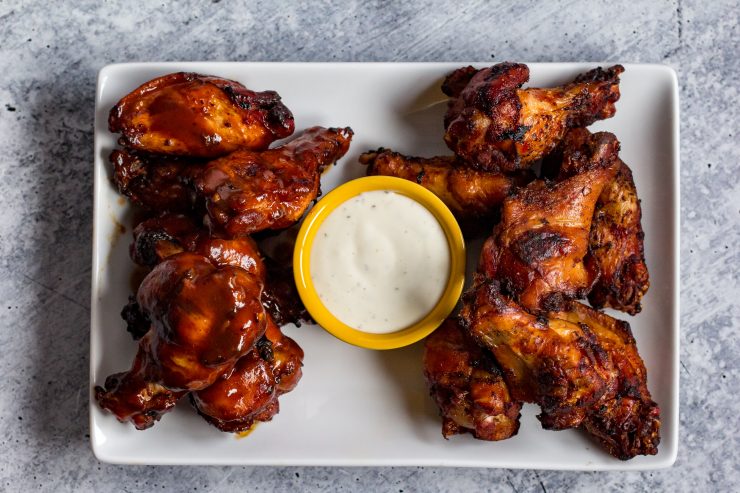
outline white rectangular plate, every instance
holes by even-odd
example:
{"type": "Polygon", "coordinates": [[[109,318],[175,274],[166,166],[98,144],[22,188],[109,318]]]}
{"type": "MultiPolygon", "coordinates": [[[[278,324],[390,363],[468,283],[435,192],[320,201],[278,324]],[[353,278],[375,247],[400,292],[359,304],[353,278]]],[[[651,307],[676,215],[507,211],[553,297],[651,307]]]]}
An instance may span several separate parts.
{"type": "MultiPolygon", "coordinates": [[[[286,332],[305,349],[304,377],[296,389],[280,399],[281,411],[271,422],[259,425],[246,439],[222,433],[198,417],[185,401],[149,431],[138,431],[100,410],[90,395],[91,443],[96,456],[105,462],[147,464],[329,465],[338,466],[460,466],[592,470],[661,468],[670,466],[676,458],[678,430],[678,216],[678,107],[676,74],[666,66],[626,65],[616,117],[593,125],[594,130],[612,130],[622,142],[621,158],[632,167],[642,203],[647,259],[652,283],[639,316],[615,315],[630,322],[649,373],[649,388],[662,410],[662,440],[659,455],[622,462],[608,455],[582,431],[542,431],[535,406],[525,405],[519,435],[497,443],[474,440],[469,434],[444,441],[436,407],[427,394],[421,371],[421,344],[386,352],[360,349],[338,341],[317,326],[289,327],[286,332]]],[[[258,63],[153,63],[110,65],[101,70],[97,86],[95,136],[95,200],[90,367],[91,385],[102,384],[107,375],[127,369],[136,348],[119,315],[129,295],[133,265],[127,256],[133,213],[111,184],[107,157],[117,138],[106,130],[108,110],[124,95],[151,78],[175,71],[191,71],[234,79],[255,90],[277,90],[294,114],[297,132],[313,125],[352,127],[356,133],[349,153],[321,179],[324,193],[347,180],[365,174],[356,157],[362,152],[382,146],[413,155],[449,154],[442,139],[445,99],[439,88],[444,75],[466,63],[344,64],[258,63]]],[[[564,83],[596,64],[531,64],[531,86],[549,86],[564,83]]]]}

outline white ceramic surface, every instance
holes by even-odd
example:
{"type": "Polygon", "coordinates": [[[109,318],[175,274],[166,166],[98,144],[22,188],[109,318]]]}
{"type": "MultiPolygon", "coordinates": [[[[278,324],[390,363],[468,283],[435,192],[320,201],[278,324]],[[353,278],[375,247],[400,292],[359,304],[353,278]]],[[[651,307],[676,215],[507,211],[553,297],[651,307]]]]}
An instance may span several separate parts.
{"type": "MultiPolygon", "coordinates": [[[[133,266],[127,253],[132,223],[131,209],[111,185],[107,157],[117,138],[107,131],[107,111],[121,96],[153,77],[180,70],[200,72],[235,79],[256,90],[276,89],[295,116],[297,132],[312,125],[351,126],[356,133],[349,153],[321,180],[324,192],[365,172],[356,157],[362,152],[382,146],[421,156],[449,153],[442,140],[445,98],[438,89],[444,75],[464,63],[333,64],[267,63],[160,63],[110,65],[100,71],[96,99],[95,146],[95,208],[93,250],[90,373],[91,384],[90,435],[95,456],[106,462],[140,464],[235,464],[371,466],[429,465],[589,470],[662,468],[673,464],[678,448],[678,235],[679,229],[678,158],[678,99],[675,72],[660,65],[626,65],[616,117],[593,125],[592,130],[612,130],[622,142],[621,158],[631,166],[642,201],[647,263],[651,274],[651,287],[639,316],[611,313],[630,322],[649,373],[649,386],[662,411],[662,441],[658,455],[621,462],[605,453],[581,431],[548,432],[539,428],[536,406],[525,405],[519,435],[498,443],[478,441],[467,435],[443,440],[435,405],[427,395],[421,372],[421,345],[381,353],[344,344],[316,326],[289,327],[286,332],[300,343],[306,353],[303,379],[294,391],[280,398],[281,413],[243,439],[220,432],[200,419],[184,401],[151,430],[140,432],[102,412],[92,400],[92,385],[102,384],[108,374],[127,369],[136,348],[118,314],[129,296],[133,266]]],[[[597,64],[531,64],[531,86],[561,84],[597,64]]],[[[469,264],[474,265],[477,248],[472,248],[469,264]]]]}

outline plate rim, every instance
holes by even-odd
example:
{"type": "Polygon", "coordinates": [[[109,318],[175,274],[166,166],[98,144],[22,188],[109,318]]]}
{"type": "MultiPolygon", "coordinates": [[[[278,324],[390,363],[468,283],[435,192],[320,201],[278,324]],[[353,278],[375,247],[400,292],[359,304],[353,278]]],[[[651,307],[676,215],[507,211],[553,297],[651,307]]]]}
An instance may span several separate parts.
{"type": "MultiPolygon", "coordinates": [[[[673,279],[672,289],[673,307],[671,315],[671,332],[673,357],[671,363],[671,396],[675,404],[670,408],[670,416],[673,422],[669,442],[662,445],[664,452],[661,458],[649,463],[616,462],[612,464],[595,464],[589,468],[576,464],[526,466],[519,463],[510,463],[504,458],[493,464],[489,461],[409,459],[345,459],[341,461],[307,458],[303,460],[290,459],[284,461],[262,460],[258,457],[243,457],[239,460],[202,460],[198,458],[164,458],[138,461],[131,457],[121,457],[109,453],[96,441],[97,429],[93,409],[96,404],[94,399],[95,345],[100,335],[98,330],[93,329],[99,314],[99,272],[101,265],[99,244],[98,223],[101,219],[102,182],[108,178],[98,164],[100,97],[106,82],[116,71],[160,67],[164,70],[176,67],[182,70],[197,66],[273,66],[288,67],[311,66],[369,66],[398,68],[403,67],[467,65],[486,66],[499,61],[382,62],[329,62],[229,61],[148,61],[112,63],[105,65],[98,71],[96,84],[93,131],[94,136],[93,177],[92,260],[90,310],[88,407],[91,450],[99,461],[112,464],[137,465],[231,465],[267,466],[410,467],[416,466],[583,471],[634,471],[657,470],[671,467],[676,462],[679,446],[680,408],[680,241],[681,237],[680,220],[681,207],[680,184],[680,93],[677,73],[671,66],[658,63],[621,63],[626,67],[643,67],[662,72],[670,78],[672,155],[671,170],[673,174],[672,191],[673,264],[671,272],[673,279]]],[[[579,67],[613,65],[617,61],[571,62],[520,62],[532,67],[544,66],[566,70],[579,67]]]]}

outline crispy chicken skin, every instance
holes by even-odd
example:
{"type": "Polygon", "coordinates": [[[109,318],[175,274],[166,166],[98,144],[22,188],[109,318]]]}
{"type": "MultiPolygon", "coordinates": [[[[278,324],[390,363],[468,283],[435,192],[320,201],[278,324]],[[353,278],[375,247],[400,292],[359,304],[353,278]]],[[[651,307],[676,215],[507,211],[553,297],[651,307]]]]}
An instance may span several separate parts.
{"type": "Polygon", "coordinates": [[[265,335],[251,352],[239,360],[233,371],[228,377],[222,378],[208,388],[191,394],[191,402],[198,412],[210,423],[225,432],[239,432],[249,430],[256,421],[269,421],[279,410],[278,397],[294,388],[300,380],[303,352],[293,340],[282,333],[279,328],[268,316],[265,335]]]}
{"type": "Polygon", "coordinates": [[[594,335],[588,326],[561,320],[534,316],[502,292],[500,284],[478,275],[473,287],[465,294],[461,318],[462,324],[473,338],[492,352],[500,366],[513,399],[520,401],[537,403],[543,412],[538,416],[544,428],[556,430],[577,427],[583,422],[592,406],[596,403],[616,385],[615,372],[608,356],[598,344],[594,335]]]}
{"type": "Polygon", "coordinates": [[[122,146],[152,153],[209,158],[219,157],[239,149],[264,150],[274,141],[292,135],[294,128],[293,115],[281,101],[279,95],[275,91],[254,92],[237,82],[211,76],[180,72],[157,78],[147,82],[124,97],[111,109],[109,117],[109,131],[121,134],[120,142],[122,146]]]}
{"type": "Polygon", "coordinates": [[[596,308],[609,307],[626,312],[632,315],[641,312],[641,301],[650,284],[648,271],[644,254],[644,235],[641,223],[642,212],[631,170],[622,160],[614,180],[606,185],[597,203],[590,238],[591,253],[599,267],[600,276],[588,297],[590,303],[596,308]]]}
{"type": "Polygon", "coordinates": [[[579,149],[580,155],[585,162],[583,172],[556,183],[539,180],[531,183],[504,201],[501,221],[485,244],[481,256],[479,269],[486,278],[501,280],[506,290],[516,296],[520,304],[530,310],[553,310],[566,299],[585,297],[594,282],[595,275],[588,259],[590,230],[596,203],[603,189],[612,179],[617,170],[616,151],[618,143],[612,134],[597,134],[588,147],[579,149]]]}
{"type": "MultiPolygon", "coordinates": [[[[605,185],[597,201],[589,241],[590,254],[596,266],[599,276],[588,296],[590,303],[597,308],[606,306],[635,315],[641,310],[640,301],[649,288],[649,275],[644,256],[644,235],[641,223],[642,212],[631,170],[618,156],[616,176],[605,185]]],[[[603,133],[593,134],[584,128],[569,130],[557,152],[546,160],[547,173],[561,181],[582,172],[588,165],[584,150],[600,139],[603,133]]]]}
{"type": "Polygon", "coordinates": [[[456,319],[449,318],[425,340],[423,362],[425,378],[430,394],[438,406],[443,419],[442,433],[445,438],[458,434],[469,432],[477,439],[495,441],[506,439],[516,434],[519,428],[519,420],[522,403],[513,400],[493,357],[469,338],[459,325],[456,319]]]}
{"type": "Polygon", "coordinates": [[[113,181],[120,193],[128,197],[131,202],[149,211],[164,212],[187,212],[191,210],[195,201],[195,192],[191,182],[202,169],[204,163],[200,160],[143,154],[124,149],[116,149],[109,155],[109,160],[113,168],[113,181]]]}
{"type": "Polygon", "coordinates": [[[367,165],[367,175],[380,175],[397,177],[416,182],[431,191],[441,199],[461,222],[477,222],[495,217],[503,200],[517,187],[526,183],[529,174],[523,173],[508,175],[496,172],[488,172],[471,168],[462,164],[453,156],[440,156],[431,158],[411,157],[386,149],[379,149],[360,155],[360,163],[367,165]]]}
{"type": "Polygon", "coordinates": [[[261,152],[241,150],[209,163],[196,182],[197,191],[205,197],[211,231],[223,230],[230,237],[245,235],[268,229],[284,229],[297,222],[310,204],[318,196],[321,172],[329,165],[335,162],[347,152],[353,134],[351,128],[332,128],[314,127],[307,130],[299,137],[280,147],[261,152]]]}
{"type": "Polygon", "coordinates": [[[647,373],[628,323],[617,320],[599,311],[577,302],[571,302],[567,310],[549,315],[578,324],[584,324],[591,328],[597,339],[599,344],[609,355],[614,366],[618,372],[616,388],[604,397],[583,422],[585,429],[599,440],[610,453],[622,460],[627,460],[637,455],[655,455],[660,439],[660,410],[653,400],[647,387],[647,373]]]}
{"type": "Polygon", "coordinates": [[[580,75],[572,82],[563,86],[544,89],[534,88],[520,89],[529,78],[529,68],[523,64],[505,62],[480,70],[469,67],[462,68],[449,75],[441,88],[450,98],[448,110],[445,116],[445,140],[450,149],[464,161],[480,168],[495,171],[512,171],[529,167],[556,147],[568,128],[587,126],[597,120],[611,117],[615,112],[614,104],[619,98],[619,76],[624,70],[620,64],[606,69],[598,68],[580,75]]]}
{"type": "Polygon", "coordinates": [[[151,329],[139,342],[139,348],[130,371],[108,377],[105,388],[96,387],[96,397],[101,407],[110,411],[123,421],[130,420],[139,428],[151,426],[162,414],[171,408],[171,399],[162,398],[164,405],[151,409],[152,402],[142,398],[151,387],[176,393],[200,390],[210,385],[222,375],[230,372],[240,357],[248,353],[265,331],[266,315],[260,300],[263,282],[241,268],[230,266],[218,267],[201,255],[185,252],[168,257],[156,266],[143,281],[137,293],[138,305],[151,322],[151,329]],[[143,403],[142,408],[132,410],[132,403],[143,403]]]}

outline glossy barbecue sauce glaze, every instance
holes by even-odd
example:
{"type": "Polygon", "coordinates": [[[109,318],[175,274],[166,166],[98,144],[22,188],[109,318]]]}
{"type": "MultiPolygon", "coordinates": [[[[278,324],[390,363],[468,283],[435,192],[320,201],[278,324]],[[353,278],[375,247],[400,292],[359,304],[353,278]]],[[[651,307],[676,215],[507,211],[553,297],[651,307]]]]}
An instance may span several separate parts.
{"type": "Polygon", "coordinates": [[[445,290],[450,274],[451,256],[447,238],[437,219],[429,210],[414,200],[396,192],[378,190],[361,193],[338,206],[322,223],[316,235],[311,251],[310,276],[320,300],[333,315],[348,326],[367,333],[384,334],[404,329],[423,319],[438,303],[445,290]]]}

